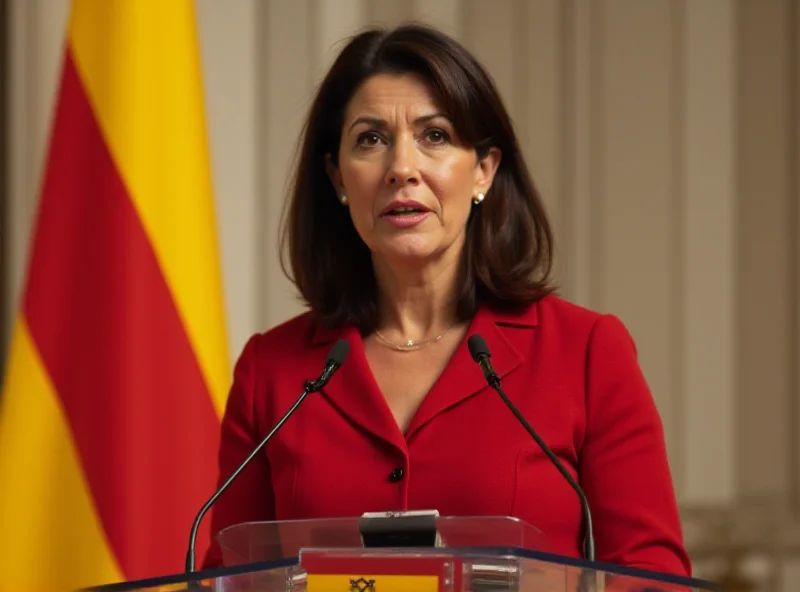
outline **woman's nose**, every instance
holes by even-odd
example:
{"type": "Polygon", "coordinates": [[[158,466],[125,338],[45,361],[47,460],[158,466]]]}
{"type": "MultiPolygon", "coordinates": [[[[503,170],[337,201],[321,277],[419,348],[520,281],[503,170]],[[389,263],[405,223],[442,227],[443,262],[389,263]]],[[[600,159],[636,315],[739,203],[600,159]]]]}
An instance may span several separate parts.
{"type": "Polygon", "coordinates": [[[415,184],[419,182],[419,174],[417,162],[417,149],[415,140],[411,137],[409,138],[398,138],[390,152],[391,158],[387,172],[386,179],[386,183],[390,185],[396,185],[415,184]]]}

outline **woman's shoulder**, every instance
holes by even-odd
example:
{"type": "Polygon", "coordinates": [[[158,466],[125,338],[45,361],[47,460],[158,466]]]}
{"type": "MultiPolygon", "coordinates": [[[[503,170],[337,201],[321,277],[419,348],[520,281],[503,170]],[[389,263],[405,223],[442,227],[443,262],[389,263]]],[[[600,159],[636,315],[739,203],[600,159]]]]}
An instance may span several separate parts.
{"type": "Polygon", "coordinates": [[[311,311],[306,311],[281,322],[266,330],[251,334],[240,354],[238,363],[258,369],[259,373],[274,374],[278,369],[283,373],[295,371],[306,373],[320,370],[337,339],[344,337],[352,337],[354,328],[349,325],[337,328],[328,328],[319,323],[315,314],[311,311]]]}
{"type": "Polygon", "coordinates": [[[585,306],[577,304],[559,295],[553,294],[548,294],[530,306],[528,310],[524,313],[535,320],[535,324],[545,330],[551,330],[563,336],[584,342],[587,348],[593,346],[614,344],[625,347],[633,346],[633,339],[625,323],[614,313],[604,312],[585,306]]]}
{"type": "Polygon", "coordinates": [[[315,326],[312,311],[304,311],[277,324],[265,330],[256,333],[252,336],[258,340],[261,345],[281,345],[289,342],[302,341],[306,338],[310,338],[313,333],[315,326]]]}
{"type": "Polygon", "coordinates": [[[546,323],[552,324],[557,323],[571,326],[575,328],[582,328],[589,331],[598,324],[613,323],[620,322],[618,317],[613,314],[578,304],[564,297],[554,293],[550,293],[530,305],[525,314],[531,315],[536,319],[537,324],[546,323]]]}
{"type": "Polygon", "coordinates": [[[252,333],[243,346],[235,361],[233,373],[234,382],[231,400],[236,398],[235,394],[240,391],[244,394],[246,399],[258,390],[263,395],[259,397],[260,404],[265,404],[266,399],[275,404],[275,396],[281,393],[294,396],[300,393],[295,392],[299,377],[304,380],[319,373],[323,366],[325,353],[324,348],[315,345],[319,332],[312,313],[304,312],[260,332],[252,333]],[[265,396],[265,388],[269,393],[269,397],[265,396]]]}
{"type": "Polygon", "coordinates": [[[245,352],[249,351],[258,358],[265,356],[278,359],[288,356],[294,356],[299,351],[306,349],[311,343],[317,328],[311,311],[305,311],[281,322],[265,330],[257,332],[251,334],[244,347],[245,352]]]}
{"type": "Polygon", "coordinates": [[[549,318],[557,321],[566,322],[577,324],[590,325],[594,324],[604,314],[598,311],[578,304],[555,293],[550,293],[537,301],[535,304],[538,315],[545,319],[549,318]]]}

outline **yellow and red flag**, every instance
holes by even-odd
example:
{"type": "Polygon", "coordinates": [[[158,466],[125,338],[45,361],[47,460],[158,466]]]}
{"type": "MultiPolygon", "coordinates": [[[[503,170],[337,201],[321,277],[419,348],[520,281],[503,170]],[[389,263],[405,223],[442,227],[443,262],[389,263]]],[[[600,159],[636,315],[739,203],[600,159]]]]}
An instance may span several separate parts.
{"type": "MultiPolygon", "coordinates": [[[[215,487],[219,421],[230,377],[195,14],[192,0],[76,0],[71,9],[63,64],[24,293],[14,328],[0,405],[0,589],[61,590],[182,571],[192,517],[215,487]]],[[[207,523],[198,540],[198,557],[205,550],[209,536],[207,523]]]]}

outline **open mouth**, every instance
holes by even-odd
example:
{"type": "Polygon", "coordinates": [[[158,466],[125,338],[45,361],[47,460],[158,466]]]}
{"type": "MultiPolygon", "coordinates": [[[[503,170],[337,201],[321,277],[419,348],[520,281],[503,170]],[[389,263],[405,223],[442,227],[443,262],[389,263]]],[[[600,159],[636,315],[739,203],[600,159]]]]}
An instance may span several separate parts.
{"type": "Polygon", "coordinates": [[[427,211],[418,208],[410,207],[401,207],[390,210],[383,215],[398,216],[407,216],[409,215],[425,213],[427,211]]]}

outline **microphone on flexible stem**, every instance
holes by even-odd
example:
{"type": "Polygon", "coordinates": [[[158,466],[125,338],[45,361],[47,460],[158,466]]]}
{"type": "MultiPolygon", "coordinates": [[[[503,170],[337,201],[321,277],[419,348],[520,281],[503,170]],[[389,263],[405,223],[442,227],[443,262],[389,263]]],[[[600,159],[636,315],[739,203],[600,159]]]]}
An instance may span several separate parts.
{"type": "Polygon", "coordinates": [[[293,405],[242,463],[214,493],[202,507],[198,513],[192,525],[185,567],[186,574],[195,572],[196,538],[201,520],[218,498],[242,471],[272,438],[301,404],[308,394],[316,392],[322,389],[344,362],[349,352],[350,345],[346,339],[340,339],[334,345],[329,352],[324,369],[318,378],[313,381],[306,381],[302,393],[293,405]]]}
{"type": "Polygon", "coordinates": [[[579,485],[564,467],[558,458],[541,438],[511,401],[501,387],[499,377],[492,367],[489,349],[484,339],[479,334],[473,334],[468,340],[468,348],[473,359],[478,363],[482,370],[487,382],[500,396],[525,429],[532,437],[577,494],[580,500],[585,524],[585,532],[583,548],[584,558],[590,561],[595,561],[595,547],[591,514],[587,498],[579,485]]]}

